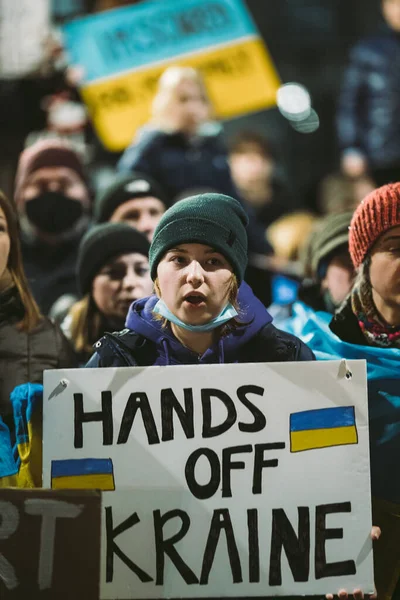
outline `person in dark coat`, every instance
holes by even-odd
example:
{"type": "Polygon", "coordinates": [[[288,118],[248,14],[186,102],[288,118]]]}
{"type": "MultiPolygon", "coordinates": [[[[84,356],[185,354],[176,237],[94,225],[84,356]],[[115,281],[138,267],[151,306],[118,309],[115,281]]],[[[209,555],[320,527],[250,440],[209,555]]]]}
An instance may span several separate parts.
{"type": "MultiPolygon", "coordinates": [[[[170,67],[161,76],[158,90],[153,105],[153,119],[139,134],[132,144],[123,154],[117,166],[120,173],[129,173],[135,171],[148,175],[154,179],[173,202],[187,190],[209,188],[221,193],[238,197],[238,193],[232,179],[225,145],[222,139],[220,124],[211,121],[212,107],[203,81],[199,72],[189,67],[170,67]]],[[[270,253],[271,249],[265,238],[265,228],[259,223],[252,207],[243,203],[249,217],[249,251],[262,254],[270,253]]]]}
{"type": "MultiPolygon", "coordinates": [[[[349,246],[351,257],[358,274],[353,290],[341,309],[336,313],[330,324],[330,328],[342,341],[359,346],[362,359],[362,348],[374,346],[378,349],[400,349],[400,183],[395,183],[378,188],[368,195],[355,211],[350,227],[349,246]]],[[[382,537],[374,552],[375,580],[379,598],[391,598],[400,577],[400,500],[399,467],[400,446],[399,425],[400,418],[398,380],[389,376],[385,382],[387,387],[382,389],[380,382],[369,382],[369,395],[373,522],[382,529],[382,537]]],[[[380,360],[384,365],[384,354],[380,360]]],[[[364,358],[369,359],[367,351],[364,358]]]]}
{"type": "Polygon", "coordinates": [[[377,186],[400,180],[400,124],[398,116],[400,109],[400,0],[381,0],[386,26],[381,32],[362,40],[351,49],[349,65],[345,73],[338,106],[337,123],[339,144],[342,155],[342,169],[349,177],[358,177],[369,172],[377,186]]]}
{"type": "Polygon", "coordinates": [[[72,368],[78,365],[71,347],[59,328],[48,319],[42,316],[30,291],[23,268],[19,238],[17,217],[14,208],[8,199],[0,192],[0,383],[0,415],[13,432],[14,426],[12,419],[12,406],[10,400],[10,394],[15,387],[24,383],[42,383],[44,369],[72,368]]]}
{"type": "Polygon", "coordinates": [[[149,255],[151,275],[155,285],[156,294],[133,304],[129,312],[125,331],[106,335],[95,345],[96,353],[88,363],[88,367],[143,365],[205,364],[313,360],[313,353],[299,339],[276,329],[268,312],[246,284],[242,283],[247,261],[247,216],[239,202],[231,197],[220,194],[203,194],[179,201],[164,214],[155,232],[149,255]]]}
{"type": "Polygon", "coordinates": [[[14,197],[20,219],[24,268],[34,296],[43,314],[49,314],[54,303],[63,295],[77,296],[75,269],[79,242],[88,227],[91,205],[89,189],[82,161],[71,145],[67,142],[56,139],[39,140],[21,154],[17,172],[14,197]]]}

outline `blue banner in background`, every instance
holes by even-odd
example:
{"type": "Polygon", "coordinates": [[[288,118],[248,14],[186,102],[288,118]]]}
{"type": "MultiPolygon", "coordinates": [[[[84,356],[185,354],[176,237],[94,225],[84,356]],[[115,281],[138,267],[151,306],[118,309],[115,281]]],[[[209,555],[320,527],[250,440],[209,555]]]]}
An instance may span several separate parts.
{"type": "Polygon", "coordinates": [[[249,36],[257,36],[258,32],[244,3],[240,0],[170,0],[166,2],[153,0],[141,4],[113,10],[72,21],[64,26],[65,45],[68,51],[70,64],[85,65],[85,83],[160,61],[172,59],[183,54],[193,53],[208,47],[223,44],[249,36]]]}

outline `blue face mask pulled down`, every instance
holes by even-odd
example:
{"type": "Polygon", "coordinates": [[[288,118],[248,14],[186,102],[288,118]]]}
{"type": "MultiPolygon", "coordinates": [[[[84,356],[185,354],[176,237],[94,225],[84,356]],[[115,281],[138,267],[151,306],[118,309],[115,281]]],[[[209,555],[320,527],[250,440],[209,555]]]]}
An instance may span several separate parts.
{"type": "Polygon", "coordinates": [[[230,302],[224,309],[223,309],[219,315],[207,323],[200,325],[191,325],[183,322],[170,311],[162,299],[157,302],[153,309],[153,312],[160,315],[176,325],[186,330],[194,332],[209,332],[224,324],[239,314],[230,302]]]}

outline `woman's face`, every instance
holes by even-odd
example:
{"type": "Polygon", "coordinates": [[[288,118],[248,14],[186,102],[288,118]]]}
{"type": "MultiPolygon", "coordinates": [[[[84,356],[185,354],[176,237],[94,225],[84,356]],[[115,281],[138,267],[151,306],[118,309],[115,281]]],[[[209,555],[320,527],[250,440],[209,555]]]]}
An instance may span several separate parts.
{"type": "Polygon", "coordinates": [[[205,324],[219,315],[228,302],[232,281],[232,268],[223,255],[216,251],[212,247],[196,243],[180,245],[168,251],[158,265],[157,276],[160,295],[171,312],[186,324],[195,325],[205,324]]]}
{"type": "Polygon", "coordinates": [[[134,301],[147,296],[151,294],[153,287],[150,275],[148,259],[144,255],[137,253],[125,254],[115,258],[108,262],[94,279],[92,289],[92,296],[99,310],[106,318],[111,319],[120,320],[125,318],[128,312],[130,304],[134,301]]]}
{"type": "Polygon", "coordinates": [[[170,112],[171,118],[174,122],[176,129],[188,133],[195,133],[198,127],[209,118],[209,107],[203,92],[198,83],[189,79],[184,79],[175,88],[173,100],[170,107],[170,112]]]}
{"type": "Polygon", "coordinates": [[[369,275],[374,301],[378,310],[383,306],[396,310],[400,310],[400,226],[396,226],[385,232],[379,239],[371,251],[371,262],[369,271],[369,275]]]}
{"type": "Polygon", "coordinates": [[[8,232],[8,227],[6,217],[4,211],[0,206],[0,277],[2,277],[7,267],[10,250],[10,238],[8,232]]]}
{"type": "Polygon", "coordinates": [[[117,207],[109,221],[119,223],[119,222],[126,223],[146,235],[147,239],[151,242],[156,228],[165,210],[165,206],[159,199],[152,197],[145,197],[141,198],[135,198],[128,200],[117,207]]]}

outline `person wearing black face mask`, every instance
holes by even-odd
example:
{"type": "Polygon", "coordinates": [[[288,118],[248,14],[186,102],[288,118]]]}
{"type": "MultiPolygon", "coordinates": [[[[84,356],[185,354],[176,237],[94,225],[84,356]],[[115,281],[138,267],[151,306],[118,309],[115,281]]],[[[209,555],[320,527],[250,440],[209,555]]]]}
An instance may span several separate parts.
{"type": "Polygon", "coordinates": [[[21,154],[17,172],[15,188],[15,200],[19,215],[21,227],[24,266],[35,298],[43,314],[49,314],[53,305],[61,296],[68,295],[72,298],[77,296],[75,273],[78,245],[89,224],[90,196],[82,161],[71,145],[58,139],[47,139],[35,143],[21,154]]]}

